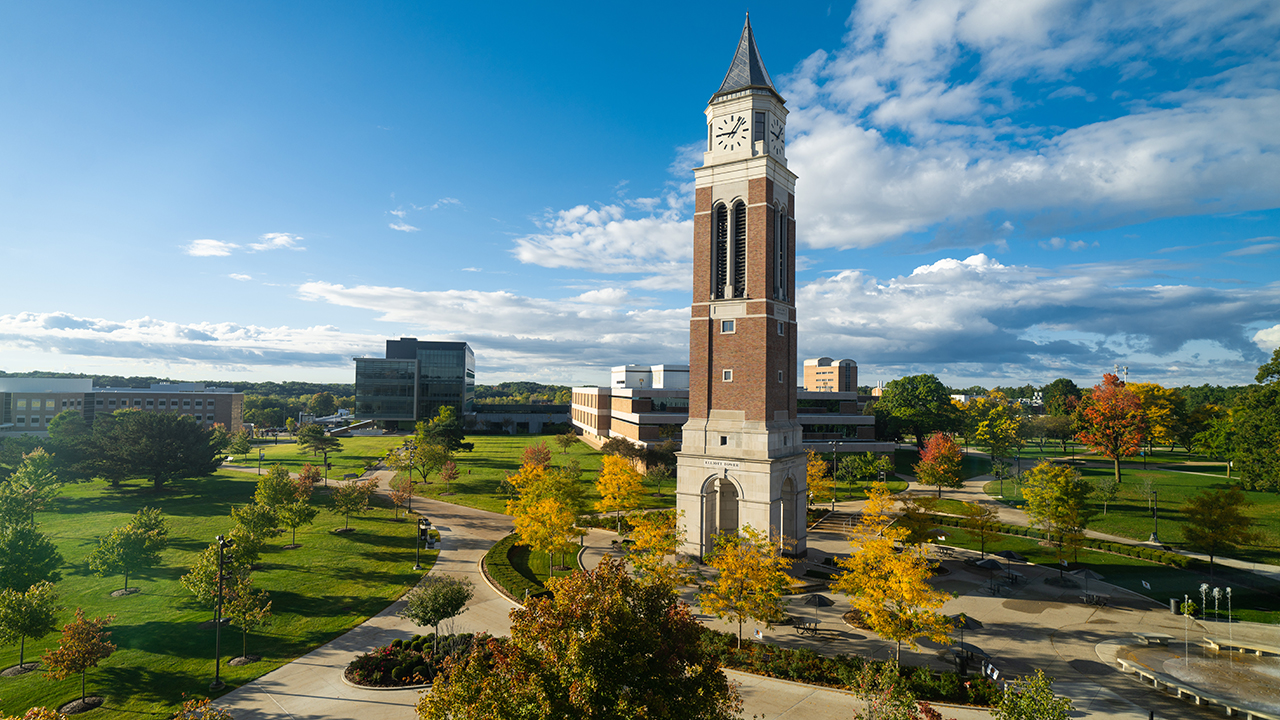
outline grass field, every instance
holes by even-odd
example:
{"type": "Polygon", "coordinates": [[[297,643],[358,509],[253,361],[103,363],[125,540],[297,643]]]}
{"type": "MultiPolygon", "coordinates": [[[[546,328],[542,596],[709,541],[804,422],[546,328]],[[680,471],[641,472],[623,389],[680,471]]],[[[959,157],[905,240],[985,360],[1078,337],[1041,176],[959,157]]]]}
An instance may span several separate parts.
{"type": "MultiPolygon", "coordinates": [[[[343,451],[329,454],[329,461],[333,466],[329,471],[328,476],[330,480],[342,478],[344,474],[363,472],[366,464],[381,460],[389,450],[402,444],[406,438],[391,436],[341,438],[343,451]]],[[[264,443],[256,443],[248,455],[235,457],[235,463],[250,466],[257,466],[259,450],[263,453],[262,468],[277,463],[284,465],[292,472],[298,472],[305,464],[310,463],[323,470],[323,456],[315,455],[297,446],[291,438],[283,437],[278,445],[269,440],[264,443]]]]}
{"type": "MultiPolygon", "coordinates": [[[[554,441],[554,436],[504,435],[478,436],[466,438],[476,446],[472,452],[459,452],[455,458],[461,477],[449,487],[450,494],[445,494],[446,486],[433,475],[427,481],[415,483],[415,494],[469,507],[502,513],[508,498],[502,487],[502,479],[519,469],[522,452],[527,447],[544,441],[552,451],[552,465],[563,466],[575,458],[582,469],[583,495],[588,512],[594,512],[594,503],[601,498],[595,486],[603,455],[582,442],[575,443],[567,453],[562,453],[554,441]]],[[[663,482],[661,497],[653,495],[659,489],[654,485],[646,485],[645,508],[665,508],[675,506],[674,478],[663,482]]],[[[421,479],[415,474],[414,481],[421,479]]]]}
{"type": "MultiPolygon", "coordinates": [[[[187,696],[204,697],[213,675],[213,629],[197,627],[211,618],[212,608],[197,603],[178,581],[201,550],[232,526],[228,516],[231,505],[246,502],[253,493],[257,476],[224,470],[209,478],[180,482],[156,494],[141,480],[114,490],[99,482],[67,487],[48,512],[38,514],[41,530],[51,536],[66,560],[58,587],[64,609],[58,623],[66,623],[78,606],[90,617],[116,615],[110,629],[117,651],[88,674],[88,692],[106,697],[105,707],[92,713],[97,716],[167,718],[187,696]],[[96,541],[143,506],[160,507],[170,522],[170,543],[158,568],[129,579],[141,592],[115,599],[110,593],[124,586],[120,576],[96,577],[87,569],[86,558],[96,541]]],[[[262,556],[263,568],[253,574],[255,586],[270,593],[275,624],[248,639],[248,653],[263,655],[263,661],[239,667],[228,667],[226,661],[241,654],[241,632],[224,627],[222,677],[231,690],[336,637],[380,611],[406,591],[425,573],[412,571],[415,539],[411,525],[393,520],[389,509],[377,508],[352,519],[353,533],[336,535],[329,531],[344,524],[341,517],[324,510],[313,525],[298,529],[299,550],[283,551],[288,535],[273,539],[262,556]]],[[[31,705],[57,706],[79,697],[79,677],[54,682],[38,671],[13,678],[0,678],[0,711],[20,715],[31,705]]],[[[37,659],[44,649],[56,645],[58,631],[26,643],[26,660],[37,659]]],[[[0,649],[0,667],[18,663],[17,644],[0,649]]],[[[437,551],[427,551],[423,563],[429,568],[437,551]]],[[[314,502],[322,507],[326,498],[318,492],[314,502]]]]}
{"type": "MultiPolygon", "coordinates": [[[[1162,543],[1179,548],[1183,540],[1182,529],[1187,520],[1181,508],[1189,498],[1204,489],[1224,489],[1230,486],[1224,478],[1189,472],[1158,470],[1124,469],[1122,473],[1122,485],[1118,498],[1107,505],[1107,515],[1101,515],[1102,503],[1095,503],[1100,512],[1089,525],[1090,529],[1142,541],[1148,540],[1153,528],[1147,483],[1156,491],[1159,502],[1159,535],[1162,543]]],[[[1270,492],[1242,491],[1254,505],[1246,509],[1246,515],[1253,519],[1255,529],[1263,535],[1259,544],[1242,547],[1228,555],[1239,559],[1280,565],[1280,494],[1270,492]]],[[[1112,474],[1112,468],[1078,467],[1085,478],[1094,480],[1112,474]]],[[[1006,502],[1015,506],[1021,505],[1014,483],[1005,479],[1006,502]]],[[[998,495],[998,483],[988,483],[984,488],[988,494],[998,495]]]]}
{"type": "MultiPolygon", "coordinates": [[[[1079,553],[1079,566],[1088,567],[1103,576],[1107,582],[1146,596],[1162,604],[1175,597],[1181,599],[1185,594],[1194,597],[1199,605],[1199,585],[1206,582],[1218,586],[1232,585],[1234,617],[1240,620],[1269,623],[1280,623],[1280,598],[1276,594],[1250,589],[1235,582],[1238,576],[1228,573],[1212,579],[1207,574],[1160,565],[1129,557],[1082,549],[1079,553]],[[1152,585],[1149,591],[1142,586],[1143,580],[1152,585]]],[[[1038,540],[1024,537],[997,535],[986,543],[987,553],[1011,550],[1040,565],[1058,567],[1054,547],[1040,545],[1038,540]]],[[[964,530],[948,528],[954,533],[945,544],[979,550],[979,542],[964,530]]],[[[1226,608],[1225,603],[1222,607],[1224,617],[1226,608]]]]}

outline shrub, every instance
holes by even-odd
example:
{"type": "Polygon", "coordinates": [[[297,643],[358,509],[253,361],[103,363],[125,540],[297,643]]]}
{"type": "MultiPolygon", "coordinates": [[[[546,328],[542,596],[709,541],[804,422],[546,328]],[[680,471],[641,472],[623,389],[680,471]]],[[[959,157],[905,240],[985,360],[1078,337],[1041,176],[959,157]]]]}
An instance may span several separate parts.
{"type": "Polygon", "coordinates": [[[475,640],[475,636],[469,633],[447,637],[440,644],[440,652],[430,653],[430,637],[417,636],[407,644],[403,643],[397,648],[394,642],[357,657],[350,662],[346,671],[347,678],[357,684],[376,687],[392,687],[417,683],[419,677],[428,682],[435,674],[435,667],[444,663],[446,658],[468,654],[475,640]],[[414,644],[426,649],[415,650],[414,644]]]}
{"type": "Polygon", "coordinates": [[[540,582],[536,582],[517,571],[511,563],[510,554],[517,544],[518,535],[513,534],[507,536],[490,548],[484,559],[485,569],[489,576],[512,597],[521,602],[526,595],[526,590],[529,597],[549,596],[550,594],[540,582]]]}

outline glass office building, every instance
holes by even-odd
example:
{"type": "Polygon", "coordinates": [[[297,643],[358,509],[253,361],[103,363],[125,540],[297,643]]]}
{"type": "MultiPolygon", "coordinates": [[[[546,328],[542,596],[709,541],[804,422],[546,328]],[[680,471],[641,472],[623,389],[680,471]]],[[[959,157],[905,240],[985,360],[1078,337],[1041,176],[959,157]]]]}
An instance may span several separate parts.
{"type": "Polygon", "coordinates": [[[355,413],[358,420],[381,420],[387,428],[411,428],[416,422],[433,419],[442,406],[453,406],[460,417],[474,414],[475,360],[474,353],[466,342],[441,342],[419,341],[413,337],[387,341],[385,358],[356,358],[355,413]]]}

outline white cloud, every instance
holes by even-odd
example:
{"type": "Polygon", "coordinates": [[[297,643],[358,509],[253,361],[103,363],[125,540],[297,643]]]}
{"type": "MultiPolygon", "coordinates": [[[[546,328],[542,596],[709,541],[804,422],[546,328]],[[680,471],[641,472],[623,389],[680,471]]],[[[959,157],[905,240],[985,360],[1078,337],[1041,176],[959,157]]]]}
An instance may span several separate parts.
{"type": "Polygon", "coordinates": [[[1053,237],[1048,240],[1038,242],[1041,248],[1049,250],[1059,250],[1065,247],[1066,243],[1065,239],[1058,237],[1053,237]]]}
{"type": "Polygon", "coordinates": [[[390,213],[402,219],[407,215],[407,211],[403,210],[391,210],[390,213]]]}
{"type": "Polygon", "coordinates": [[[1280,14],[1269,3],[1130,3],[998,2],[994,0],[872,0],[855,4],[845,47],[833,53],[817,52],[784,79],[782,92],[791,102],[789,164],[799,175],[806,203],[803,241],[814,247],[865,247],[931,228],[949,236],[934,245],[976,247],[1006,237],[993,226],[1010,221],[1031,235],[1059,235],[1079,227],[1114,226],[1136,219],[1280,206],[1280,165],[1272,125],[1280,110],[1273,37],[1280,31],[1280,14]],[[1041,93],[1076,96],[1071,77],[1075,72],[1109,70],[1122,79],[1147,73],[1132,62],[1160,59],[1192,68],[1186,86],[1136,102],[1126,114],[1077,127],[1041,128],[1015,119],[1017,111],[1040,102],[1041,93]]]}
{"type": "Polygon", "coordinates": [[[418,228],[403,222],[393,223],[389,224],[390,229],[406,232],[416,232],[420,230],[418,228]]]}
{"type": "Polygon", "coordinates": [[[1233,257],[1240,256],[1249,256],[1270,253],[1280,248],[1280,243],[1259,243],[1230,251],[1224,254],[1233,257]]]}
{"type": "Polygon", "coordinates": [[[452,205],[461,205],[461,201],[458,199],[450,197],[446,197],[438,200],[431,205],[429,209],[433,210],[452,205]]]}
{"type": "Polygon", "coordinates": [[[239,281],[247,281],[252,280],[252,276],[245,274],[236,273],[232,273],[227,276],[230,278],[239,281]]]}
{"type": "Polygon", "coordinates": [[[1280,346],[1280,323],[1271,327],[1260,330],[1254,334],[1252,339],[1263,352],[1270,353],[1280,346]]]}
{"type": "Polygon", "coordinates": [[[233,250],[239,247],[239,245],[211,239],[197,239],[185,246],[184,250],[186,254],[197,257],[220,256],[229,256],[233,250]]]}
{"type": "Polygon", "coordinates": [[[476,267],[466,267],[461,269],[461,271],[466,272],[481,272],[483,269],[476,267]]]}
{"type": "Polygon", "coordinates": [[[259,242],[249,244],[250,252],[260,252],[279,249],[286,249],[300,251],[307,249],[296,244],[304,238],[290,233],[267,233],[260,236],[259,242]]]}

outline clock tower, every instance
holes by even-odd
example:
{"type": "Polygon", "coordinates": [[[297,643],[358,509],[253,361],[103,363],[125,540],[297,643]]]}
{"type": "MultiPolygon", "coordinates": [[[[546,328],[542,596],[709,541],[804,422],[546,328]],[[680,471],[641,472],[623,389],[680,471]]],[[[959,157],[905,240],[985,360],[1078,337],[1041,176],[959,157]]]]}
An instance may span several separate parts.
{"type": "Polygon", "coordinates": [[[801,426],[796,417],[797,365],[794,266],[795,251],[794,192],[796,177],[787,167],[785,152],[786,103],[774,87],[757,50],[748,16],[728,73],[707,106],[707,140],[703,167],[695,168],[696,192],[692,312],[690,324],[690,410],[678,459],[677,499],[684,530],[684,553],[702,558],[711,552],[715,535],[750,525],[781,543],[786,554],[805,554],[806,463],[801,426]]]}

